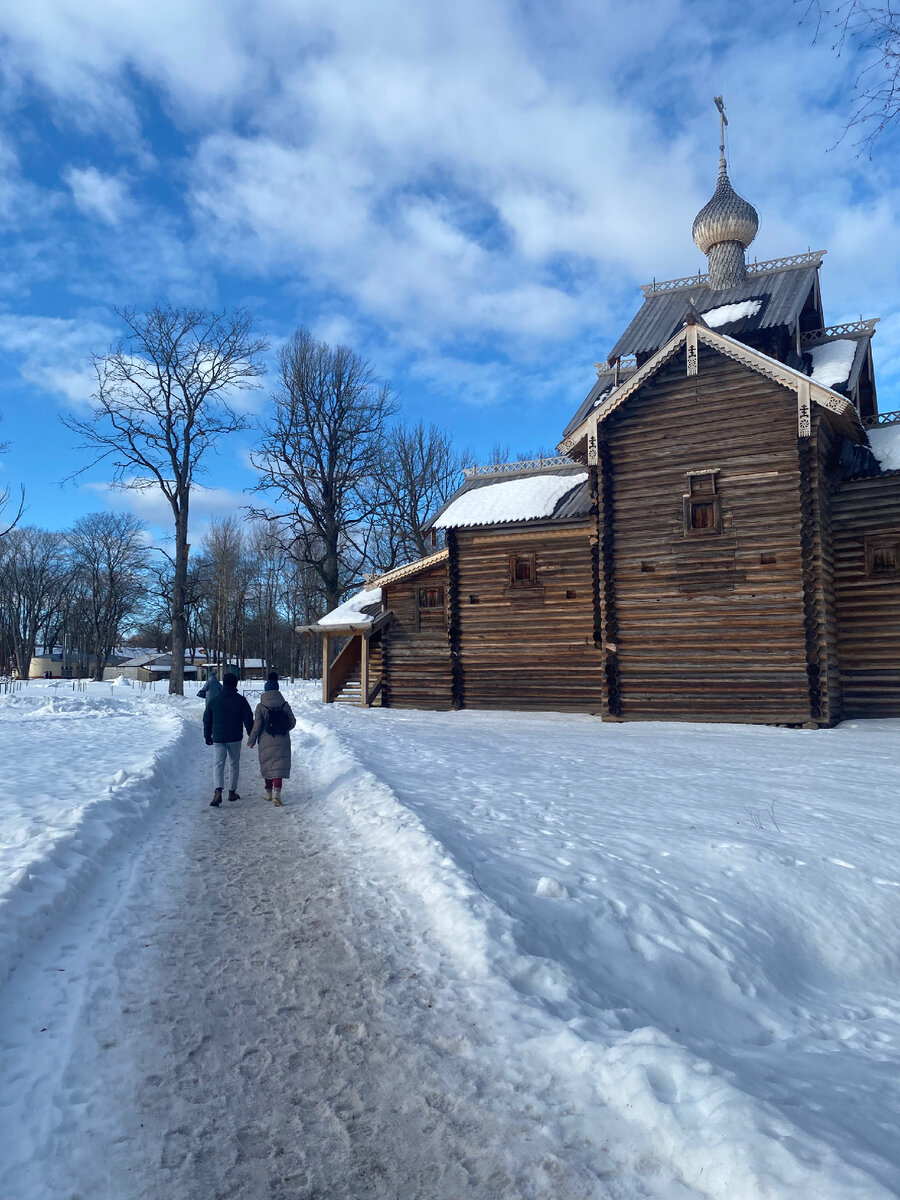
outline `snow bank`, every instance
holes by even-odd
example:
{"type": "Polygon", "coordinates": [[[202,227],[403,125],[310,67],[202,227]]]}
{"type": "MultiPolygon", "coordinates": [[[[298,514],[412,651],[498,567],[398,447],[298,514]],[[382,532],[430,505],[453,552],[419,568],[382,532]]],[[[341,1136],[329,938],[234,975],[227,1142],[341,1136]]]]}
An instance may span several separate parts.
{"type": "Polygon", "coordinates": [[[897,945],[900,940],[900,819],[887,803],[900,786],[900,722],[870,722],[817,733],[722,726],[608,725],[575,716],[316,709],[297,698],[316,788],[342,806],[390,904],[408,882],[452,956],[459,993],[455,1000],[493,1028],[498,1061],[551,1071],[602,1128],[614,1111],[655,1156],[678,1164],[686,1184],[720,1200],[787,1200],[804,1193],[822,1200],[882,1200],[900,1193],[900,1150],[894,1137],[900,1106],[900,1001],[896,996],[897,945]]]}
{"type": "Polygon", "coordinates": [[[701,314],[709,328],[717,328],[723,325],[756,315],[761,307],[761,300],[750,300],[746,301],[719,306],[706,311],[701,314]]]}
{"type": "Polygon", "coordinates": [[[845,383],[849,376],[857,349],[857,341],[853,339],[840,339],[811,348],[810,352],[812,359],[812,368],[810,372],[810,378],[826,387],[833,387],[837,384],[845,383]]]}
{"type": "Polygon", "coordinates": [[[350,624],[372,624],[380,608],[383,593],[380,587],[363,590],[348,599],[336,608],[319,619],[319,624],[329,626],[344,626],[350,624]]]}
{"type": "Polygon", "coordinates": [[[868,430],[868,436],[873,453],[883,470],[900,470],[900,425],[879,427],[868,430]]]}
{"type": "Polygon", "coordinates": [[[511,479],[471,489],[454,500],[435,522],[437,528],[450,528],[539,519],[551,516],[561,500],[587,479],[587,472],[563,474],[547,474],[511,479]]]}
{"type": "Polygon", "coordinates": [[[83,692],[72,692],[69,685],[35,683],[0,698],[0,804],[4,813],[0,849],[0,981],[5,979],[29,943],[41,936],[97,875],[110,851],[126,842],[162,796],[196,746],[197,728],[186,724],[181,714],[190,702],[136,691],[117,682],[91,685],[83,692]]]}

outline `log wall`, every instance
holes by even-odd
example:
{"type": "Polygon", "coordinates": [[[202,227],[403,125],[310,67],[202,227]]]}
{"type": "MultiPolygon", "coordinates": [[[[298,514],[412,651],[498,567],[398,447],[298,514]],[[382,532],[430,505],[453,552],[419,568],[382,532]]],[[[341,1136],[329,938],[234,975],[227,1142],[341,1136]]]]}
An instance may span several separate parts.
{"type": "Polygon", "coordinates": [[[831,513],[834,544],[843,693],[844,717],[900,717],[900,575],[870,575],[866,560],[866,539],[896,535],[900,542],[900,471],[882,476],[843,483],[831,495],[831,513]]]}
{"type": "Polygon", "coordinates": [[[447,567],[441,564],[433,569],[386,586],[384,590],[385,608],[393,612],[394,618],[385,628],[382,635],[384,686],[382,704],[388,707],[446,710],[452,707],[452,678],[448,631],[449,593],[447,567]],[[420,629],[417,608],[418,588],[444,586],[445,605],[443,621],[439,624],[433,622],[420,629]]]}
{"type": "Polygon", "coordinates": [[[621,717],[766,722],[804,724],[811,718],[804,603],[801,489],[796,394],[701,345],[698,375],[687,377],[683,352],[678,354],[603,424],[605,457],[603,546],[614,547],[614,559],[600,568],[610,577],[606,603],[614,606],[617,701],[621,717]],[[718,467],[717,490],[721,497],[722,533],[684,535],[683,502],[688,472],[718,467]]]}
{"type": "Polygon", "coordinates": [[[461,702],[467,708],[522,709],[601,712],[601,657],[594,645],[594,573],[592,567],[592,522],[575,525],[524,525],[455,531],[461,702]],[[510,555],[535,556],[536,582],[533,586],[510,586],[510,555]]]}

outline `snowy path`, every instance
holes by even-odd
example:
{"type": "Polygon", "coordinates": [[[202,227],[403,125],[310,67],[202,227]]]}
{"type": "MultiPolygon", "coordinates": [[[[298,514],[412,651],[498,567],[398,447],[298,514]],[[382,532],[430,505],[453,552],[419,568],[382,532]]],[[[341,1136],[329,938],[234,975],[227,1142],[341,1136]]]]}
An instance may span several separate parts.
{"type": "Polygon", "coordinates": [[[48,935],[30,949],[3,992],[2,1047],[5,1072],[0,1098],[6,1148],[0,1159],[0,1194],[12,1200],[183,1200],[214,1198],[331,1200],[547,1197],[686,1200],[703,1194],[680,1186],[670,1168],[628,1150],[615,1117],[592,1138],[575,1104],[567,1106],[550,1079],[519,1064],[507,1079],[459,998],[441,948],[429,940],[426,923],[368,884],[364,864],[353,854],[354,831],[338,827],[340,809],[290,791],[291,804],[279,813],[260,800],[254,760],[248,761],[239,803],[209,810],[206,756],[187,746],[184,779],[128,852],[114,855],[103,876],[48,935]]]}

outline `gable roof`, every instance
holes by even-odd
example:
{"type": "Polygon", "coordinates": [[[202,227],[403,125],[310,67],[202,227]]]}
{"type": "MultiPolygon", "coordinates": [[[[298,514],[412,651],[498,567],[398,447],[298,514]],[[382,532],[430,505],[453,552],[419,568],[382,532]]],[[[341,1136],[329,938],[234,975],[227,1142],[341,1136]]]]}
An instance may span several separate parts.
{"type": "Polygon", "coordinates": [[[449,551],[445,548],[421,559],[392,569],[373,578],[365,587],[370,588],[381,588],[394,583],[414,576],[441,564],[449,559],[449,551]]]}
{"type": "Polygon", "coordinates": [[[579,519],[589,513],[590,501],[587,471],[573,462],[557,463],[540,468],[519,471],[514,464],[508,464],[508,471],[498,467],[494,473],[483,475],[471,474],[460,488],[428,523],[431,528],[459,528],[528,522],[564,521],[579,519]]]}
{"type": "Polygon", "coordinates": [[[383,619],[388,620],[391,614],[385,612],[383,606],[383,588],[402,579],[409,578],[448,561],[449,551],[444,549],[422,559],[393,569],[371,579],[362,590],[350,597],[314,623],[296,628],[296,632],[326,633],[330,635],[344,635],[368,631],[383,619]]]}
{"type": "Polygon", "coordinates": [[[589,413],[599,406],[612,391],[623,382],[627,381],[634,373],[635,368],[627,368],[619,373],[617,382],[615,369],[598,369],[598,377],[587,396],[565,428],[562,435],[564,439],[575,429],[580,426],[589,413]]]}
{"type": "Polygon", "coordinates": [[[866,436],[854,406],[845,396],[812,380],[808,375],[766,355],[729,336],[698,324],[683,327],[659,350],[618,387],[602,399],[601,403],[583,419],[580,425],[565,436],[558,447],[562,453],[569,453],[603,421],[654,375],[679,349],[686,346],[690,330],[694,330],[698,344],[703,344],[786,387],[827,409],[844,420],[860,441],[865,442],[866,436]]]}
{"type": "Polygon", "coordinates": [[[656,351],[683,325],[691,305],[700,313],[749,301],[760,301],[758,306],[721,325],[731,336],[741,337],[758,330],[785,325],[792,328],[800,314],[815,280],[823,251],[800,257],[804,262],[779,269],[754,271],[750,266],[746,281],[737,286],[719,290],[710,288],[706,276],[699,275],[695,281],[689,279],[673,281],[677,286],[669,289],[667,285],[648,285],[642,306],[609,354],[609,359],[656,351]]]}

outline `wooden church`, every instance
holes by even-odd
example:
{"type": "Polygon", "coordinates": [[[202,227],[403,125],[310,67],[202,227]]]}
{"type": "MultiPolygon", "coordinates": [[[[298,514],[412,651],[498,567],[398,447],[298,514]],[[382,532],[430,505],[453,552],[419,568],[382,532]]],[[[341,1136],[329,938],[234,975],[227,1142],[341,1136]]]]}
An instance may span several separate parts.
{"type": "Polygon", "coordinates": [[[445,549],[383,576],[312,628],[324,635],[323,698],[394,707],[532,709],[591,712],[609,720],[643,719],[760,722],[817,728],[851,717],[900,716],[900,470],[884,470],[876,455],[880,425],[871,351],[875,320],[827,326],[818,279],[824,251],[748,264],[746,253],[758,230],[758,213],[733,190],[727,171],[722,132],[716,192],[694,220],[693,239],[709,261],[706,274],[647,285],[642,306],[599,369],[596,382],[562,434],[559,459],[470,469],[463,486],[428,524],[445,535],[445,549]]]}

